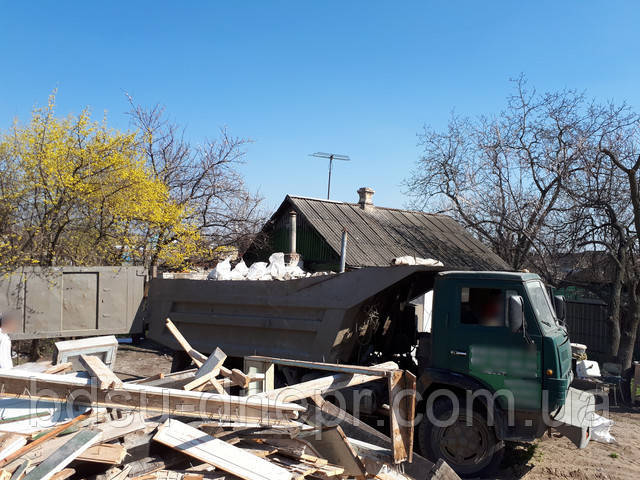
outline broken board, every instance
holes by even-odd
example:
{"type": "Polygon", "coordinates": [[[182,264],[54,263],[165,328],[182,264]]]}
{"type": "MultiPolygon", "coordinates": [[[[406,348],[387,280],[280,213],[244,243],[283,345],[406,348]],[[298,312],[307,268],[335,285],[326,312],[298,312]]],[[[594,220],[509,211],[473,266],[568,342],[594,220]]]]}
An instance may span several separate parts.
{"type": "Polygon", "coordinates": [[[168,419],[158,430],[153,440],[178,450],[203,462],[208,463],[220,469],[246,480],[291,480],[292,476],[290,472],[267,461],[232,445],[222,440],[217,439],[195,428],[174,419],[168,419]]]}

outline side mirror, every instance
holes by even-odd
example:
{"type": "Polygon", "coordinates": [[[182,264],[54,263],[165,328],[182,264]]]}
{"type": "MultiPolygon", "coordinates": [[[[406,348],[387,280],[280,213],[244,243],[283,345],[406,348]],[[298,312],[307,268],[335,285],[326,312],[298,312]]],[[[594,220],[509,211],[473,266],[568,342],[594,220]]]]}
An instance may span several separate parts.
{"type": "Polygon", "coordinates": [[[566,316],[566,304],[564,296],[554,296],[554,305],[556,316],[559,320],[564,321],[566,316]]]}
{"type": "Polygon", "coordinates": [[[509,312],[508,319],[510,331],[514,333],[519,331],[523,327],[524,321],[524,313],[523,300],[521,296],[514,295],[509,297],[509,302],[508,306],[509,312]]]}

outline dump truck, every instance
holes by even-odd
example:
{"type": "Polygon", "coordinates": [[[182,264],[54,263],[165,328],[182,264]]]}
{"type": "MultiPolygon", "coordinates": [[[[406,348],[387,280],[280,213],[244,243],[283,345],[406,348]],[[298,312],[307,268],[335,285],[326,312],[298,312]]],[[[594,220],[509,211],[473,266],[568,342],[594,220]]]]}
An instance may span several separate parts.
{"type": "MultiPolygon", "coordinates": [[[[185,368],[185,356],[164,324],[169,316],[195,349],[207,353],[219,345],[231,358],[258,355],[304,360],[369,365],[392,361],[417,375],[419,425],[416,430],[419,449],[429,459],[442,458],[462,476],[476,476],[489,472],[501,462],[505,441],[531,442],[552,427],[569,437],[580,449],[590,441],[587,413],[593,409],[594,398],[570,387],[572,380],[571,348],[567,329],[563,326],[564,304],[562,297],[552,299],[540,277],[532,273],[512,272],[444,271],[443,267],[425,266],[368,267],[348,272],[286,281],[242,281],[152,280],[149,292],[148,337],[177,350],[174,368],[185,368]]],[[[384,410],[385,392],[372,392],[350,408],[374,414],[384,410]]],[[[282,381],[309,374],[302,371],[283,371],[282,381]]]]}

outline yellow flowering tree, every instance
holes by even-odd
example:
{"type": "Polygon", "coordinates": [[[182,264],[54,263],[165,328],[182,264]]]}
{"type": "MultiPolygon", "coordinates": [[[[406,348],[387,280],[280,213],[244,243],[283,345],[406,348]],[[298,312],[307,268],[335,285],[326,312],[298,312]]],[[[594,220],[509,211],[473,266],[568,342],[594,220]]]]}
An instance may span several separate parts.
{"type": "Polygon", "coordinates": [[[19,265],[84,265],[133,263],[148,266],[152,260],[173,267],[179,266],[200,251],[202,243],[198,230],[189,220],[190,213],[187,208],[172,199],[168,187],[145,164],[144,150],[140,148],[140,140],[135,132],[121,132],[108,128],[106,122],[93,122],[87,109],[78,115],[59,119],[54,116],[54,95],[46,107],[35,109],[27,125],[16,124],[0,138],[0,269],[7,270],[19,265]]]}

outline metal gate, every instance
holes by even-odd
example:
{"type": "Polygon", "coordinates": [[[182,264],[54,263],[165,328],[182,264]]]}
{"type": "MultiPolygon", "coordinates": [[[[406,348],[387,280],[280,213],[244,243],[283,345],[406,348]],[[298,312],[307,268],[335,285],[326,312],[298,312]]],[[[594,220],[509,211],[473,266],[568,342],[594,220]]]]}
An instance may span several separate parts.
{"type": "Polygon", "coordinates": [[[144,292],[146,271],[141,267],[55,267],[49,268],[29,267],[0,278],[0,312],[12,312],[20,318],[21,324],[18,332],[10,336],[14,339],[24,339],[112,334],[143,333],[141,306],[144,292]]]}

